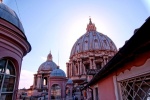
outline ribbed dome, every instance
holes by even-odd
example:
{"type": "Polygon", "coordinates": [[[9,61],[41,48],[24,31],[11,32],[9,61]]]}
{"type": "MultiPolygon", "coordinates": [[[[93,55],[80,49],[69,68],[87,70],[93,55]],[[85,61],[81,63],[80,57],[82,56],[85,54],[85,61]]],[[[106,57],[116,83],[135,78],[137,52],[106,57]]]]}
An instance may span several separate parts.
{"type": "Polygon", "coordinates": [[[96,31],[96,27],[95,26],[91,21],[91,20],[90,18],[90,22],[87,27],[87,32],[78,39],[75,43],[71,51],[70,58],[75,55],[79,53],[87,52],[88,51],[92,51],[103,50],[112,51],[116,52],[117,50],[116,46],[115,45],[111,39],[107,36],[103,34],[96,31]]]}
{"type": "Polygon", "coordinates": [[[17,27],[23,32],[24,32],[24,30],[22,24],[19,19],[16,13],[11,9],[4,4],[2,3],[0,3],[0,18],[1,18],[11,23],[17,27]]]}
{"type": "Polygon", "coordinates": [[[51,52],[50,52],[47,57],[47,61],[41,64],[38,70],[39,71],[52,71],[56,69],[57,69],[57,65],[52,61],[52,56],[51,52]]]}
{"type": "Polygon", "coordinates": [[[46,71],[47,70],[52,71],[56,69],[57,69],[57,65],[52,61],[47,61],[43,63],[42,63],[39,68],[38,71],[46,71]]]}
{"type": "Polygon", "coordinates": [[[60,69],[56,69],[52,71],[50,75],[50,77],[57,76],[66,77],[66,75],[64,71],[60,69]]]}

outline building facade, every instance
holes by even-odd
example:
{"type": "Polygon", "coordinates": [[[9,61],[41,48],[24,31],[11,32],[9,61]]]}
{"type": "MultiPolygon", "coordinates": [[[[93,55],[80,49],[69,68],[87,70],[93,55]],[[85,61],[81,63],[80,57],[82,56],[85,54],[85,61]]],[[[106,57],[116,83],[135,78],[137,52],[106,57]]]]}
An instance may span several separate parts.
{"type": "Polygon", "coordinates": [[[38,70],[36,74],[34,74],[34,78],[33,85],[28,89],[21,89],[19,92],[18,96],[18,100],[21,99],[28,99],[35,100],[33,99],[44,100],[72,100],[72,94],[73,84],[72,80],[67,78],[65,72],[59,68],[59,65],[58,67],[54,61],[53,63],[52,56],[51,52],[50,52],[47,57],[47,60],[39,66],[38,70]],[[21,95],[25,93],[28,95],[21,95]],[[23,90],[25,91],[22,91],[23,90]]]}
{"type": "Polygon", "coordinates": [[[7,6],[0,1],[0,100],[16,100],[17,93],[18,89],[20,75],[21,69],[22,60],[25,55],[30,52],[31,48],[31,47],[24,33],[24,30],[22,24],[19,19],[15,12],[7,6]]]}
{"type": "Polygon", "coordinates": [[[58,66],[57,66],[55,62],[53,62],[52,57],[52,56],[51,52],[50,52],[47,57],[47,58],[46,62],[42,63],[39,67],[36,75],[35,73],[34,76],[33,89],[35,89],[39,91],[44,91],[42,90],[48,91],[48,82],[50,74],[53,70],[57,69],[58,66]]]}
{"type": "MultiPolygon", "coordinates": [[[[72,48],[70,55],[70,59],[68,63],[66,63],[67,71],[67,77],[71,79],[75,85],[75,87],[80,87],[81,83],[83,85],[88,82],[92,79],[94,74],[103,68],[110,59],[117,53],[117,49],[113,41],[107,36],[101,33],[96,31],[96,28],[94,22],[93,24],[90,17],[89,24],[87,25],[86,32],[86,33],[81,36],[75,43],[72,48]]],[[[89,96],[87,92],[86,93],[87,95],[85,96],[89,96]]],[[[84,97],[87,98],[89,97],[84,97]]]]}
{"type": "Polygon", "coordinates": [[[141,100],[149,100],[150,98],[150,50],[150,28],[149,30],[150,22],[150,18],[148,18],[144,24],[138,29],[135,30],[133,35],[124,45],[112,59],[98,72],[95,76],[83,89],[83,91],[88,89],[88,87],[92,87],[92,93],[93,95],[91,96],[93,100],[141,100]]]}

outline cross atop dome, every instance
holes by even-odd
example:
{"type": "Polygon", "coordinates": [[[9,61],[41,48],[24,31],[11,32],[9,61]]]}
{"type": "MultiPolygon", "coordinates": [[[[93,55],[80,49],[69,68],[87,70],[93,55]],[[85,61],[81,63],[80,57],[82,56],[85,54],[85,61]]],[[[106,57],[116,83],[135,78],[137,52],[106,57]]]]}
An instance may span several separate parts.
{"type": "Polygon", "coordinates": [[[89,21],[89,25],[88,23],[86,30],[88,31],[86,32],[92,31],[96,31],[96,28],[94,23],[92,23],[91,18],[90,16],[89,21]]]}

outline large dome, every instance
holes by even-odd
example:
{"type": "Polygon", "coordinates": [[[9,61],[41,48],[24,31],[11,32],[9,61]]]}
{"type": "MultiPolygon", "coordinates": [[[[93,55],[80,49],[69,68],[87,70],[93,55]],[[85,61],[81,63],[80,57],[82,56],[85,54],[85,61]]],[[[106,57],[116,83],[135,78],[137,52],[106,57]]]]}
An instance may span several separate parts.
{"type": "Polygon", "coordinates": [[[57,69],[57,65],[52,61],[52,57],[51,52],[50,52],[47,57],[47,61],[41,64],[38,70],[39,71],[52,71],[56,69],[57,69]]]}
{"type": "Polygon", "coordinates": [[[94,51],[100,51],[98,50],[105,51],[109,51],[116,52],[117,50],[117,49],[113,41],[107,36],[103,34],[96,31],[96,27],[95,26],[91,21],[91,18],[90,21],[87,27],[87,32],[78,39],[73,46],[71,51],[70,58],[73,58],[71,57],[77,54],[83,53],[89,51],[93,52],[94,51]]]}
{"type": "Polygon", "coordinates": [[[0,2],[0,18],[1,18],[9,22],[14,25],[18,28],[23,32],[24,32],[24,30],[22,24],[19,19],[16,13],[11,9],[4,4],[0,2]]]}

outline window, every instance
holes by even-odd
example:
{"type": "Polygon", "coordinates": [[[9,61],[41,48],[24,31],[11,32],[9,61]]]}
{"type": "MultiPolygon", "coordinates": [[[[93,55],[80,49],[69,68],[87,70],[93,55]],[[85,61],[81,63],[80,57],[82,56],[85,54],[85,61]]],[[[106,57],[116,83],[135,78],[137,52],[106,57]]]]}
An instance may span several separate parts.
{"type": "Polygon", "coordinates": [[[98,44],[98,40],[96,38],[94,41],[95,49],[99,49],[98,46],[99,48],[98,44]]]}
{"type": "Polygon", "coordinates": [[[90,69],[90,64],[89,63],[84,65],[86,70],[90,69]]]}
{"type": "Polygon", "coordinates": [[[44,77],[43,84],[43,85],[47,85],[47,77],[44,77]]]}
{"type": "Polygon", "coordinates": [[[0,62],[0,99],[5,100],[11,100],[13,96],[13,93],[15,84],[16,76],[14,64],[9,60],[7,59],[1,59],[0,62]]]}
{"type": "Polygon", "coordinates": [[[78,66],[76,64],[76,68],[75,66],[76,70],[75,74],[78,75],[78,66]]]}
{"type": "Polygon", "coordinates": [[[51,91],[51,100],[61,100],[61,89],[59,85],[58,84],[54,84],[53,86],[52,84],[51,91]]]}
{"type": "Polygon", "coordinates": [[[144,75],[129,79],[124,80],[119,82],[120,84],[121,89],[122,97],[123,100],[150,100],[150,74],[146,74],[148,75],[144,75]]]}
{"type": "Polygon", "coordinates": [[[84,50],[88,50],[88,42],[86,38],[84,46],[84,50]]]}
{"type": "Polygon", "coordinates": [[[96,86],[95,91],[95,100],[99,100],[98,95],[98,88],[96,86]]]}
{"type": "Polygon", "coordinates": [[[99,69],[101,69],[101,62],[97,62],[96,64],[96,68],[99,69]]]}

